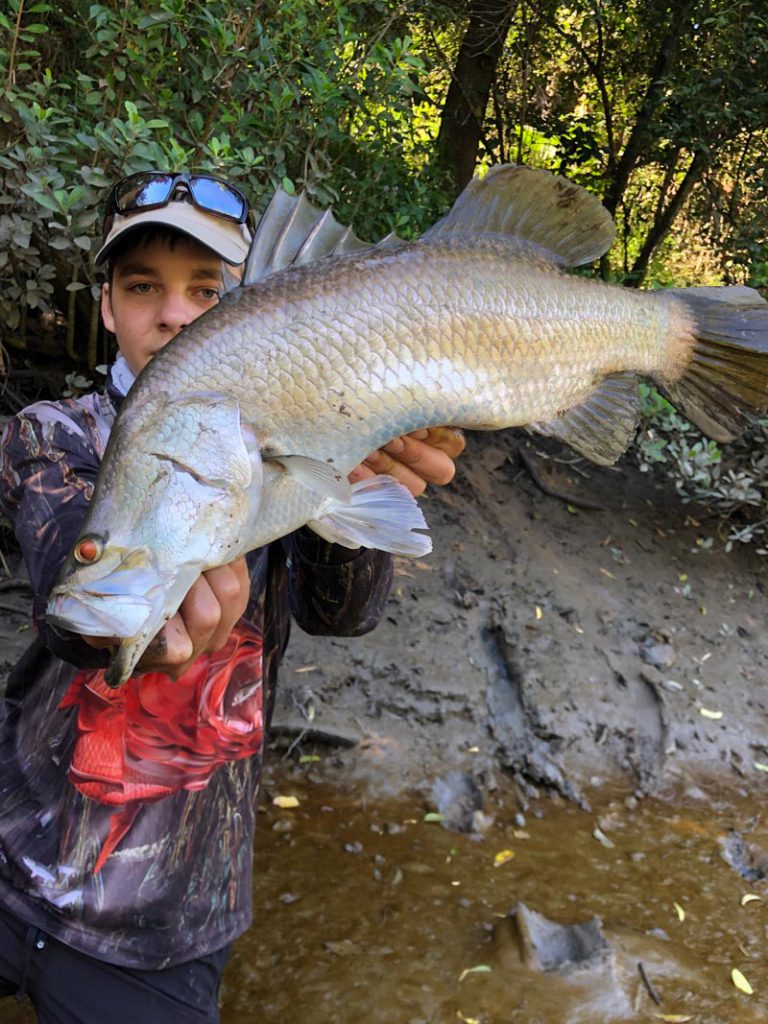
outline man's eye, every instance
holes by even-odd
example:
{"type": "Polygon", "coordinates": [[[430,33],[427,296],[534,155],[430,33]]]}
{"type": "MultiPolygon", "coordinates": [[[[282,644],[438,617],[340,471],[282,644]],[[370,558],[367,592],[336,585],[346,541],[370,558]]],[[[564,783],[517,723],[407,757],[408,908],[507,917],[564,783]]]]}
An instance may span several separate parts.
{"type": "Polygon", "coordinates": [[[201,288],[199,293],[201,298],[207,301],[219,298],[219,291],[215,288],[209,288],[201,288]]]}
{"type": "Polygon", "coordinates": [[[129,290],[143,295],[150,294],[152,287],[151,283],[145,282],[138,282],[132,285],[131,285],[129,290]]]}

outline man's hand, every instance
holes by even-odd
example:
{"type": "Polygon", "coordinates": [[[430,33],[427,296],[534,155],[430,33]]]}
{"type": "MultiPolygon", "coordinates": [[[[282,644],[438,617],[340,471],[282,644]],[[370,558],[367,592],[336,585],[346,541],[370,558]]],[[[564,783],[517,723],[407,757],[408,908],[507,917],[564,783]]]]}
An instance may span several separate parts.
{"type": "MultiPolygon", "coordinates": [[[[229,564],[211,569],[201,574],[190,589],[177,612],[150,643],[137,666],[138,672],[161,671],[176,680],[202,653],[213,653],[223,647],[236,623],[246,610],[250,589],[250,583],[245,557],[240,557],[229,564]]],[[[116,647],[120,642],[117,638],[83,637],[94,648],[116,647]]]]}
{"type": "Polygon", "coordinates": [[[455,473],[454,461],[465,449],[465,440],[461,430],[449,427],[429,427],[395,439],[381,449],[371,454],[348,475],[352,483],[381,474],[391,475],[410,490],[414,497],[420,496],[429,484],[445,485],[451,481],[455,473]]]}

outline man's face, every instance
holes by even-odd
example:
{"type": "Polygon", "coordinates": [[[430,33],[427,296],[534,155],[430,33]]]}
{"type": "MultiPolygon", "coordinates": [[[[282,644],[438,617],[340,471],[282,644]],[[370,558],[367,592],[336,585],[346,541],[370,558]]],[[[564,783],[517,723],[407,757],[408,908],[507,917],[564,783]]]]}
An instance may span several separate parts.
{"type": "Polygon", "coordinates": [[[209,249],[191,239],[180,237],[172,248],[165,241],[155,241],[128,251],[114,268],[111,283],[103,285],[101,308],[104,325],[115,334],[119,349],[132,371],[136,374],[186,325],[217,303],[221,284],[221,259],[209,249]]]}

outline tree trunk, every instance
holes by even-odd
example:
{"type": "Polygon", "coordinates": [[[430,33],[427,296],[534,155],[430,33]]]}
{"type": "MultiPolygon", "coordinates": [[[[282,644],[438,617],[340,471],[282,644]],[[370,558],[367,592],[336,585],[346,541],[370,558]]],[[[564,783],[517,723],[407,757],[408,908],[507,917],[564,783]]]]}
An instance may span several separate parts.
{"type": "Polygon", "coordinates": [[[458,194],[473,176],[480,143],[483,137],[483,121],[505,42],[516,6],[516,0],[472,0],[469,9],[469,21],[459,52],[444,106],[437,142],[438,161],[451,173],[458,194]]]}
{"type": "Polygon", "coordinates": [[[654,62],[645,96],[626,145],[618,161],[613,179],[609,182],[603,204],[614,216],[625,192],[629,179],[637,164],[647,143],[648,135],[654,116],[664,97],[665,80],[674,66],[679,42],[694,5],[693,0],[680,0],[673,8],[671,19],[654,62]]]}
{"type": "Polygon", "coordinates": [[[709,160],[704,151],[699,150],[695,155],[683,180],[671,200],[661,212],[657,215],[631,271],[631,285],[638,288],[646,276],[650,261],[655,251],[667,235],[672,225],[694,186],[701,178],[709,160]]]}

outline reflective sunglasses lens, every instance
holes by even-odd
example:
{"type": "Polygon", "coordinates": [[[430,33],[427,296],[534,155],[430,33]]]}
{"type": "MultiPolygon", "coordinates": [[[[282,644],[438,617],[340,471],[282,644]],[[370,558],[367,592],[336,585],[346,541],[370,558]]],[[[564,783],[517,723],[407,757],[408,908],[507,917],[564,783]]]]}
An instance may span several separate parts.
{"type": "Polygon", "coordinates": [[[175,175],[147,174],[145,175],[134,175],[118,185],[115,192],[115,206],[118,211],[123,213],[153,205],[161,205],[168,200],[175,175]]]}
{"type": "Polygon", "coordinates": [[[189,182],[192,194],[197,205],[206,210],[237,220],[242,220],[247,212],[247,207],[243,199],[227,184],[205,177],[190,177],[189,182]]]}

